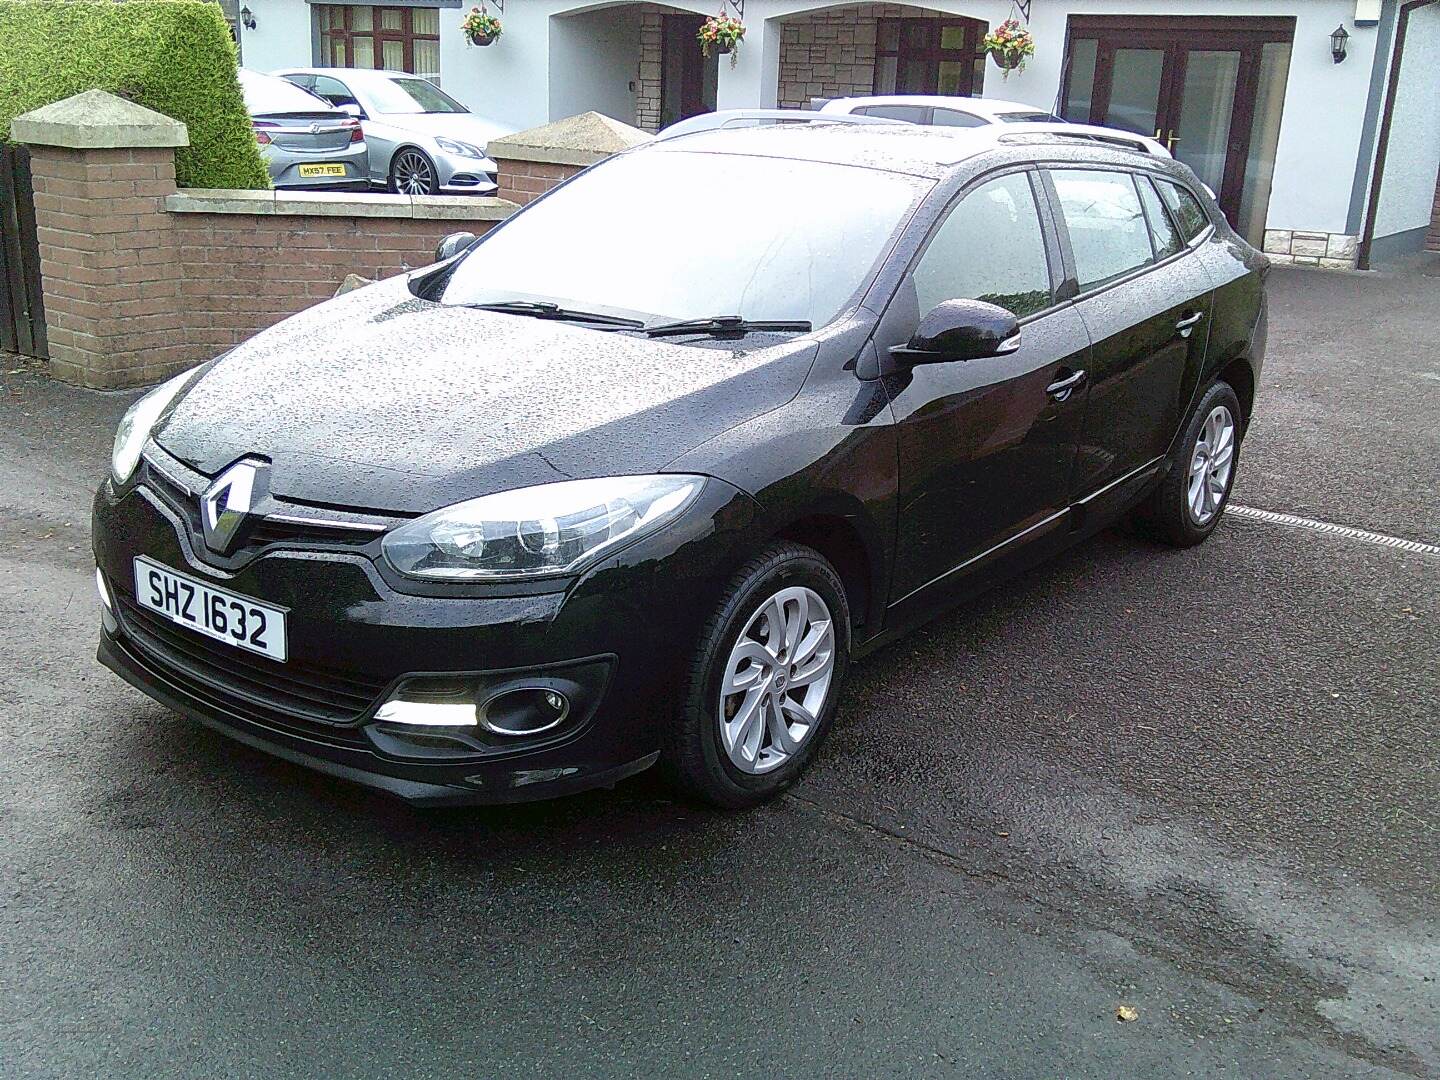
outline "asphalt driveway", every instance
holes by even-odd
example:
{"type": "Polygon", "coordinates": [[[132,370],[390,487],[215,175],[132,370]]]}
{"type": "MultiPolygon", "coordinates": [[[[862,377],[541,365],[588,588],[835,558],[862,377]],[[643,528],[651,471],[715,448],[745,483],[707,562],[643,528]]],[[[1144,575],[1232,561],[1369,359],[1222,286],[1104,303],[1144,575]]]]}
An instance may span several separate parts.
{"type": "MultiPolygon", "coordinates": [[[[0,852],[0,1074],[7,1076],[935,1075],[1006,1076],[1422,1076],[1440,1072],[1440,556],[1231,516],[1203,548],[1177,553],[1110,532],[907,639],[857,668],[837,729],[808,779],[777,805],[729,816],[677,804],[647,776],[607,791],[529,807],[423,813],[254,753],[158,708],[93,663],[97,618],[88,548],[88,500],[128,396],[84,393],[0,367],[0,852]]],[[[1440,276],[1285,271],[1274,274],[1271,346],[1255,427],[1242,456],[1237,503],[1440,544],[1440,276]]]]}

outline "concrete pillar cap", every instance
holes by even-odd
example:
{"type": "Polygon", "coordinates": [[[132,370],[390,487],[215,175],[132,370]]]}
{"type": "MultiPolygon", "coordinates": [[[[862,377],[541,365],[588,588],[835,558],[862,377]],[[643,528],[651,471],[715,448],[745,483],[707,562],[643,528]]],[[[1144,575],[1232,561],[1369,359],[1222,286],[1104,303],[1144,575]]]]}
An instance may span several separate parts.
{"type": "Polygon", "coordinates": [[[14,118],[10,128],[11,139],[19,144],[86,149],[157,147],[180,147],[189,145],[186,124],[102,90],[92,89],[32,110],[14,118]]]}
{"type": "Polygon", "coordinates": [[[644,131],[594,111],[590,111],[490,141],[487,146],[487,154],[492,158],[581,166],[588,165],[651,140],[652,136],[644,131]]]}

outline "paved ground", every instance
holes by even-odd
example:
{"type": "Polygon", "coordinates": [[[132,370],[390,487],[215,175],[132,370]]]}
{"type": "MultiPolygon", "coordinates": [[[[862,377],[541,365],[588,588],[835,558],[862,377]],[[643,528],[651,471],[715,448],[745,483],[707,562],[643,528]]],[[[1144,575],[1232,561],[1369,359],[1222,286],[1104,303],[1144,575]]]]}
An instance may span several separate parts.
{"type": "MultiPolygon", "coordinates": [[[[1440,1072],[1440,675],[1440,559],[1232,518],[1204,548],[1180,554],[1110,533],[912,637],[860,667],[838,729],[808,781],[776,806],[730,817],[679,806],[646,777],[609,791],[521,809],[421,813],[255,754],[167,713],[96,667],[86,504],[126,397],[79,393],[22,373],[0,376],[0,692],[6,705],[0,763],[0,1069],[5,1076],[559,1075],[1418,1076],[1440,1072]],[[1135,1023],[1116,1022],[1119,1003],[1139,1009],[1135,1023]]],[[[1240,502],[1440,543],[1440,276],[1276,273],[1271,356],[1236,496],[1240,502]]]]}

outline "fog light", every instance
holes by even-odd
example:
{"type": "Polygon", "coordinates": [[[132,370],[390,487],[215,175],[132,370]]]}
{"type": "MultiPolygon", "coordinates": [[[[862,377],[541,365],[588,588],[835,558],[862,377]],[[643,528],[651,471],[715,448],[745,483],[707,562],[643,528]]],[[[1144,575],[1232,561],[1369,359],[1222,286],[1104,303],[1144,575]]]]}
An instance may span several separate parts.
{"type": "Polygon", "coordinates": [[[538,734],[555,728],[565,720],[570,710],[570,700],[557,690],[540,687],[528,687],[505,692],[487,701],[479,710],[481,725],[493,733],[513,736],[538,734]]]}

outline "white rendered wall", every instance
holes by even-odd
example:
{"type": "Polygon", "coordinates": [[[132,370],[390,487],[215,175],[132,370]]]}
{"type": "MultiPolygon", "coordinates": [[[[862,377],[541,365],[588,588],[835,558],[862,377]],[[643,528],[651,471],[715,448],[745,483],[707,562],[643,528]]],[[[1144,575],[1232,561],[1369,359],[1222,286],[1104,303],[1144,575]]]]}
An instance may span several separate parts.
{"type": "Polygon", "coordinates": [[[1429,226],[1433,209],[1437,174],[1440,169],[1440,74],[1440,5],[1411,11],[1373,235],[1378,238],[1429,226]]]}

